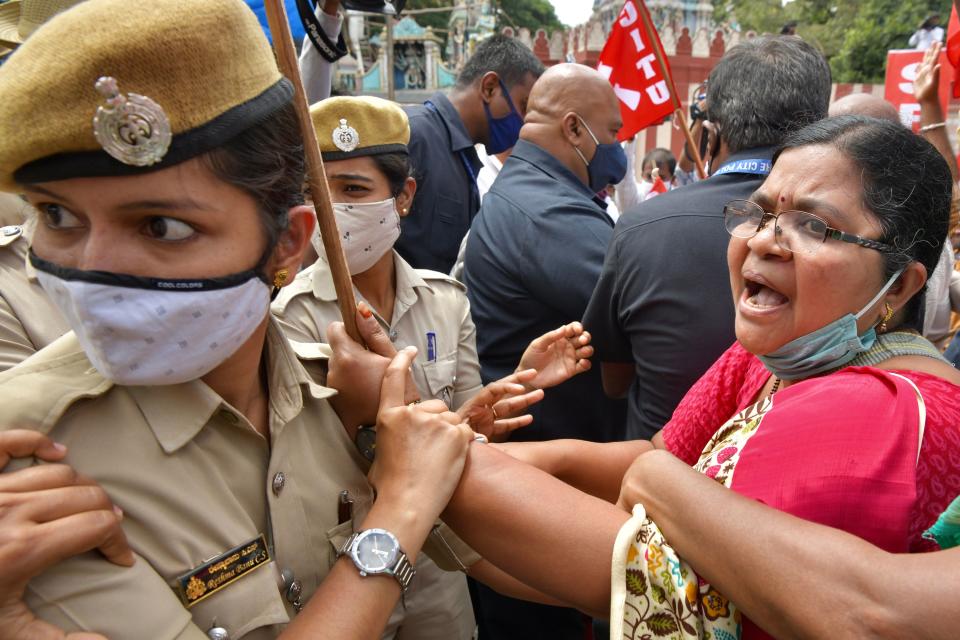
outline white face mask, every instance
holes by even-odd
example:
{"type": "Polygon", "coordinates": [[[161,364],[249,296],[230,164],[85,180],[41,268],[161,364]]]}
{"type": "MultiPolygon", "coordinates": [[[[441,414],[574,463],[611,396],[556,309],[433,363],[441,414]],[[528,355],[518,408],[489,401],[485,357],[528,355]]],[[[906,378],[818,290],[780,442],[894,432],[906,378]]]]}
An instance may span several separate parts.
{"type": "Polygon", "coordinates": [[[202,377],[229,358],[250,337],[266,316],[269,308],[270,289],[253,270],[215,279],[197,280],[165,280],[105,272],[70,269],[42,260],[31,253],[31,259],[41,285],[64,315],[89,359],[100,374],[119,385],[157,385],[178,384],[202,377]]]}
{"type": "MultiPolygon", "coordinates": [[[[396,209],[395,198],[371,203],[332,203],[338,228],[341,234],[341,241],[350,274],[354,275],[367,271],[393,247],[400,234],[400,219],[396,209]]],[[[312,242],[317,254],[326,260],[325,253],[319,234],[315,232],[312,242]]]]}

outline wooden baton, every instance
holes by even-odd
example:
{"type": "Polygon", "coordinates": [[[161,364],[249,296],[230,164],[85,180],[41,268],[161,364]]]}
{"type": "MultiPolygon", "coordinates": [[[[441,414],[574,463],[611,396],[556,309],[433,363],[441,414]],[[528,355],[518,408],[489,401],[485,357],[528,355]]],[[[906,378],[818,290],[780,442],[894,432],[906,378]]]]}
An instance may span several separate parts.
{"type": "Polygon", "coordinates": [[[356,322],[356,304],[352,283],[340,240],[315,130],[311,119],[298,65],[298,61],[283,0],[265,0],[266,13],[273,40],[273,46],[281,73],[294,85],[295,94],[293,98],[303,138],[308,188],[316,211],[319,229],[338,300],[338,304],[347,333],[352,339],[363,344],[356,322]]]}

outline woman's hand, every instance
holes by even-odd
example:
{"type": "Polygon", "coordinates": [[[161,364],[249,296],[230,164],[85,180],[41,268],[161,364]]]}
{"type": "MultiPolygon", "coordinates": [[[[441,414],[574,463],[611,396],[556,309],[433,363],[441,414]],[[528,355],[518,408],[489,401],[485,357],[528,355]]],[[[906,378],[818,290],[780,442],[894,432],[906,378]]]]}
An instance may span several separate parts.
{"type": "Polygon", "coordinates": [[[377,418],[377,455],[369,474],[370,483],[377,490],[377,500],[407,512],[415,512],[417,538],[425,537],[455,490],[464,467],[468,448],[475,437],[474,431],[438,399],[412,405],[404,403],[404,391],[407,374],[416,354],[415,347],[406,347],[392,360],[384,377],[380,395],[380,407],[377,418]]]}
{"type": "MultiPolygon", "coordinates": [[[[0,474],[0,565],[3,569],[3,578],[0,582],[0,640],[9,638],[47,640],[87,640],[103,638],[99,635],[82,633],[66,634],[55,627],[37,619],[22,601],[24,591],[29,580],[51,566],[71,556],[97,549],[110,561],[123,566],[132,566],[134,558],[121,527],[122,513],[112,502],[102,488],[63,464],[46,464],[0,474]]],[[[67,450],[38,432],[24,430],[0,431],[0,469],[13,458],[35,457],[51,463],[63,460],[67,450]]]]}
{"type": "Polygon", "coordinates": [[[517,370],[536,369],[538,374],[527,383],[528,389],[542,389],[555,386],[591,368],[590,358],[593,354],[593,347],[589,345],[591,337],[579,322],[573,322],[546,333],[532,341],[523,354],[517,370]]]}
{"type": "Polygon", "coordinates": [[[935,42],[925,53],[922,61],[917,67],[913,87],[915,97],[919,103],[937,102],[938,94],[940,73],[939,56],[942,46],[941,42],[935,42]]]}
{"type": "Polygon", "coordinates": [[[529,414],[519,415],[525,409],[543,398],[543,391],[539,389],[529,390],[531,381],[539,374],[533,369],[515,373],[485,386],[474,396],[465,402],[457,411],[462,421],[470,425],[473,430],[485,436],[492,441],[503,440],[513,430],[530,424],[534,420],[529,414]]]}
{"type": "MultiPolygon", "coordinates": [[[[366,348],[349,338],[342,322],[332,322],[327,331],[327,338],[333,354],[329,362],[327,385],[340,393],[330,401],[352,439],[356,432],[357,427],[374,424],[380,404],[380,389],[390,361],[397,355],[397,351],[365,303],[359,302],[356,317],[357,326],[366,348]]],[[[406,373],[406,386],[404,390],[405,404],[419,400],[419,394],[408,369],[406,373]]]]}

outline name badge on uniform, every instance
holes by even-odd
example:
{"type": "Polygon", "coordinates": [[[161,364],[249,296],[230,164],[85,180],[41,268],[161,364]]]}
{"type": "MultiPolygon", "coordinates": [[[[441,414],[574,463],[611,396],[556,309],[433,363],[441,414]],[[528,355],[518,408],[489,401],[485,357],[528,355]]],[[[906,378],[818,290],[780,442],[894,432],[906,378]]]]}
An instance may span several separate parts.
{"type": "Polygon", "coordinates": [[[209,560],[198,567],[176,578],[178,592],[184,604],[189,608],[270,561],[270,554],[264,537],[262,533],[259,536],[209,560]]]}

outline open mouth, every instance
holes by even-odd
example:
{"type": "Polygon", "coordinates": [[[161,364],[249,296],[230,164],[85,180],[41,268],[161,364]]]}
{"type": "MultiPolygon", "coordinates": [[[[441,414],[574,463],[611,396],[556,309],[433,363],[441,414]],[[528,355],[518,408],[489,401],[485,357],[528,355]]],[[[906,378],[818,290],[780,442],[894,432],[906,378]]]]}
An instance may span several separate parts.
{"type": "Polygon", "coordinates": [[[745,286],[743,298],[747,304],[757,309],[771,309],[785,304],[790,300],[785,296],[765,283],[747,278],[745,281],[745,286]]]}

